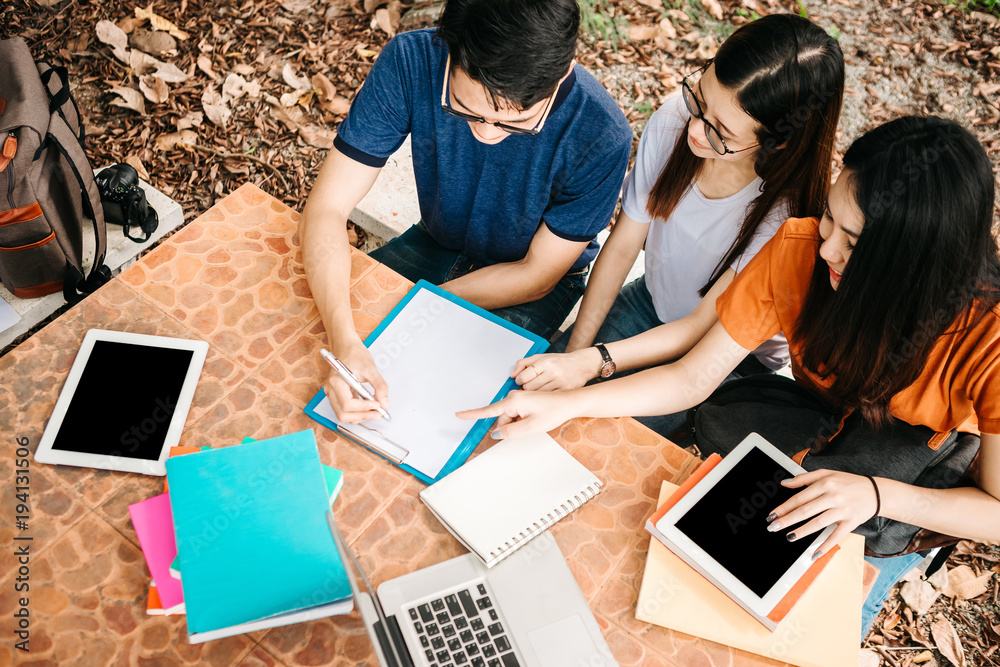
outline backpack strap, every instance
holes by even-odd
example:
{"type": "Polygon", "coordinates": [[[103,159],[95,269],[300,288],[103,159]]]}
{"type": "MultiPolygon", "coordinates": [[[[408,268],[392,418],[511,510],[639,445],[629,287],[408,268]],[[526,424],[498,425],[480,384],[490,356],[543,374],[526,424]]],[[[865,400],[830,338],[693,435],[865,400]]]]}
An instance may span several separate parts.
{"type": "Polygon", "coordinates": [[[40,79],[49,96],[50,102],[50,114],[59,114],[71,129],[75,128],[79,143],[84,145],[85,133],[77,105],[71,95],[67,68],[59,66],[53,66],[45,60],[36,61],[40,79]]]}
{"type": "Polygon", "coordinates": [[[83,192],[83,202],[84,212],[89,214],[94,228],[96,243],[95,256],[91,270],[85,281],[82,275],[75,267],[71,267],[64,283],[64,293],[71,304],[79,301],[82,296],[77,294],[77,289],[83,294],[89,294],[111,279],[110,269],[104,265],[107,249],[107,239],[103,208],[99,192],[87,157],[80,143],[74,133],[61,115],[53,115],[48,134],[39,150],[50,142],[62,153],[71,167],[83,192]]]}

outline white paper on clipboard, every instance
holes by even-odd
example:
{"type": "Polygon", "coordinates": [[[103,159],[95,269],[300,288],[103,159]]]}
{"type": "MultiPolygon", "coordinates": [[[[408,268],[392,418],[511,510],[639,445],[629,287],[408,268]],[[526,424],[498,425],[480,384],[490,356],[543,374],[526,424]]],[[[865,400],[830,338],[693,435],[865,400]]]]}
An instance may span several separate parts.
{"type": "MultiPolygon", "coordinates": [[[[338,427],[365,439],[372,439],[372,429],[408,451],[402,462],[431,478],[435,478],[475,424],[474,420],[459,420],[454,412],[488,405],[510,376],[515,364],[531,350],[533,341],[427,289],[420,289],[387,326],[369,348],[379,370],[389,387],[391,421],[371,419],[362,426],[338,423],[338,427]]],[[[328,401],[320,401],[316,413],[337,422],[328,401]]]]}

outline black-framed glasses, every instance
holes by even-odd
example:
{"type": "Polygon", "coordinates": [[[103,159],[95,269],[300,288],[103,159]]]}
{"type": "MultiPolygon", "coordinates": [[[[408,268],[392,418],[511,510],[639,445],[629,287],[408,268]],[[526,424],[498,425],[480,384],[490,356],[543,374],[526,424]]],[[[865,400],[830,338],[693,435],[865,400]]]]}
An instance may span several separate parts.
{"type": "Polygon", "coordinates": [[[712,61],[708,63],[691,75],[685,76],[682,81],[682,97],[686,107],[692,117],[701,120],[705,128],[706,139],[711,147],[720,155],[733,154],[757,148],[759,144],[736,150],[729,149],[720,132],[715,126],[704,118],[704,113],[688,81],[691,76],[702,73],[711,65],[712,61]]]}
{"type": "Polygon", "coordinates": [[[541,130],[554,104],[559,89],[558,85],[549,99],[541,117],[534,127],[528,128],[513,126],[497,121],[490,121],[482,117],[456,110],[450,106],[448,99],[448,92],[450,76],[450,64],[451,58],[449,53],[447,58],[441,97],[441,106],[444,111],[466,121],[492,125],[508,133],[533,136],[537,135],[541,130]]]}

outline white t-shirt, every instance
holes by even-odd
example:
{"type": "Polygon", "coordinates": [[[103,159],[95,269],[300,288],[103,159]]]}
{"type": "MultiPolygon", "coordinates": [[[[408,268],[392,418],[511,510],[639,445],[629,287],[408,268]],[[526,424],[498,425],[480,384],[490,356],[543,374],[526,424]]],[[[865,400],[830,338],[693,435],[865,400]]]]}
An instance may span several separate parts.
{"type": "MultiPolygon", "coordinates": [[[[626,177],[623,189],[622,207],[625,214],[637,222],[649,225],[645,249],[645,278],[657,316],[663,322],[675,321],[691,314],[702,298],[698,292],[709,280],[718,264],[728,252],[753,201],[760,193],[763,182],[758,177],[740,191],[723,199],[707,199],[693,183],[666,222],[651,217],[646,209],[648,198],[682,131],[689,115],[679,94],[666,102],[652,115],[641,136],[634,168],[626,177]]],[[[750,261],[790,215],[787,204],[781,203],[768,213],[744,252],[731,265],[738,272],[750,261]]],[[[766,367],[777,370],[789,362],[787,343],[780,334],[753,352],[766,367]]]]}

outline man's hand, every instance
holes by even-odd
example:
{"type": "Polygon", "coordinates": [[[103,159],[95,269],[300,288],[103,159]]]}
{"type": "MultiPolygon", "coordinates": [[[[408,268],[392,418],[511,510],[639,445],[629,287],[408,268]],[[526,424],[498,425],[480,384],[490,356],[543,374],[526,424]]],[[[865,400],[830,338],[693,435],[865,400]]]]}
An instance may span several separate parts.
{"type": "Polygon", "coordinates": [[[331,368],[324,387],[325,392],[339,422],[356,423],[373,419],[381,419],[382,415],[376,410],[379,405],[387,412],[389,407],[388,386],[378,371],[373,358],[362,342],[358,340],[349,345],[341,346],[335,356],[355,374],[361,382],[370,384],[374,391],[375,401],[366,400],[357,396],[346,382],[331,368]]]}

